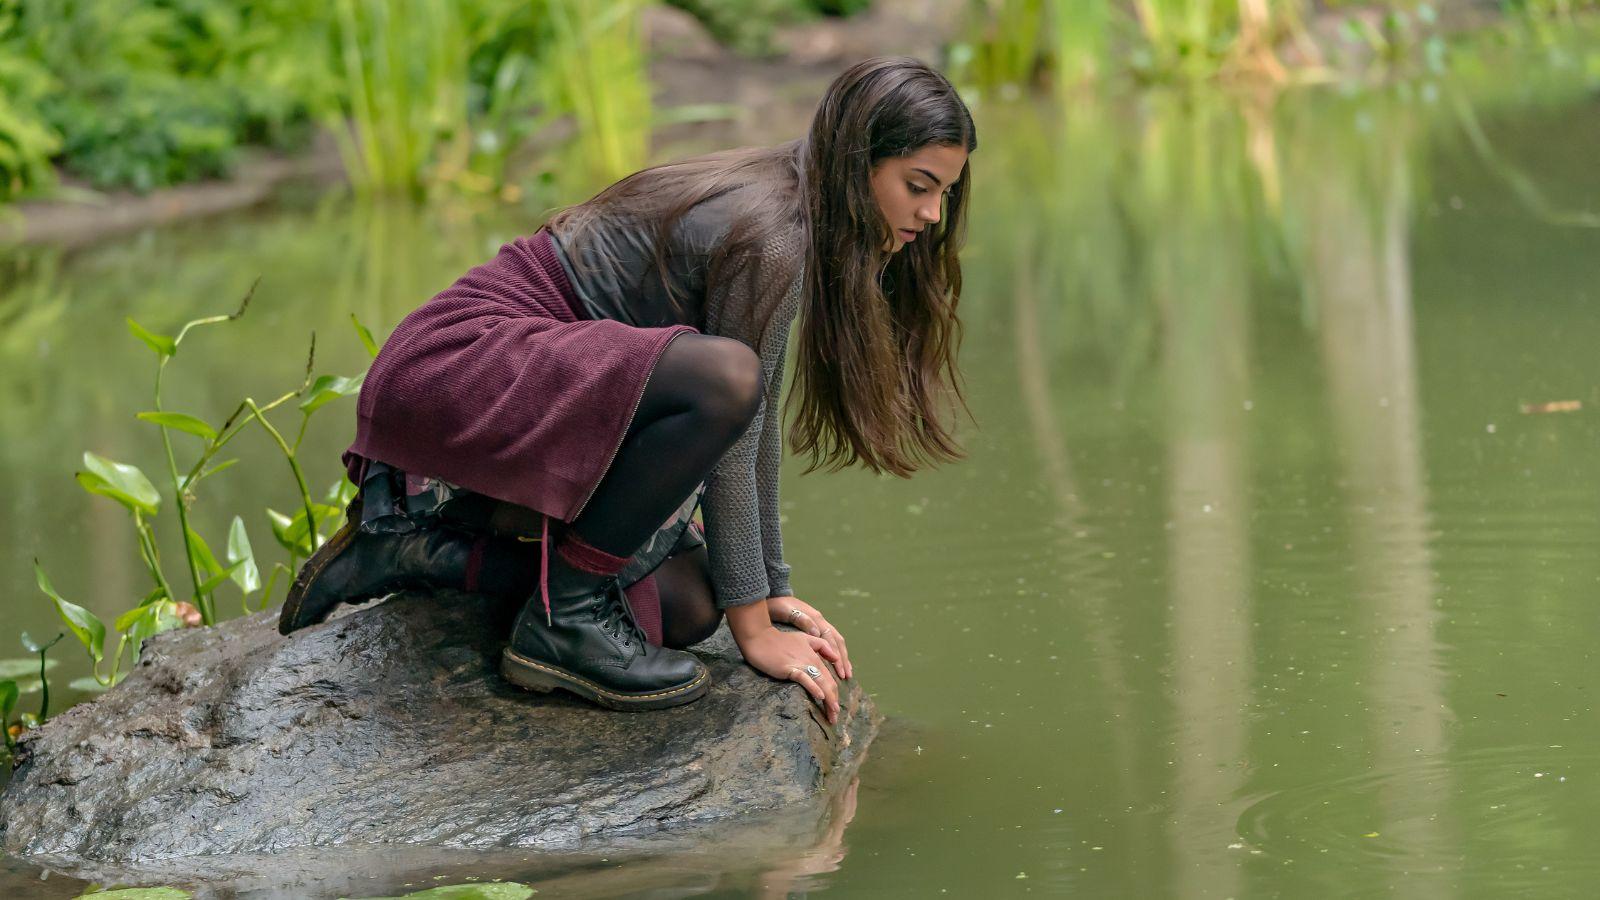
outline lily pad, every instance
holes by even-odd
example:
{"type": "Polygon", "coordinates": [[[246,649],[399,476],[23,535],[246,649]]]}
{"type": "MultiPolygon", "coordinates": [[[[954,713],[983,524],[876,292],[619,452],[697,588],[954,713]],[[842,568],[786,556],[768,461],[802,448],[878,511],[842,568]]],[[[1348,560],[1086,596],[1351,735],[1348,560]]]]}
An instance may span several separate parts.
{"type": "Polygon", "coordinates": [[[496,882],[477,884],[461,884],[436,887],[398,897],[370,898],[368,900],[524,900],[536,893],[535,889],[522,884],[511,882],[496,882]]]}
{"type": "MultiPolygon", "coordinates": [[[[40,669],[40,660],[36,657],[0,659],[0,679],[17,678],[32,676],[36,677],[40,669]]],[[[47,659],[45,665],[46,670],[54,668],[57,664],[57,660],[47,659]]]]}
{"type": "Polygon", "coordinates": [[[95,900],[186,900],[194,895],[186,891],[168,887],[158,887],[154,888],[129,888],[81,894],[79,898],[95,898],[95,900]]]}

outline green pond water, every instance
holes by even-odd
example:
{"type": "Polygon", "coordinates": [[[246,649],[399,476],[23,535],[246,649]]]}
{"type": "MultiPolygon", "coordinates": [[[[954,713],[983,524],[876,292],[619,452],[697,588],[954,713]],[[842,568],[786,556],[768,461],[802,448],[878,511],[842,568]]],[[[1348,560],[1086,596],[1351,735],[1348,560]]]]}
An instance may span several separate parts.
{"type": "MultiPolygon", "coordinates": [[[[1571,70],[1472,96],[1444,86],[1293,93],[1275,102],[1156,94],[1115,102],[1049,100],[981,110],[964,299],[968,461],[906,481],[861,473],[784,475],[785,543],[797,590],[847,634],[858,677],[888,718],[855,787],[835,799],[833,823],[789,850],[660,863],[626,883],[595,859],[548,896],[826,893],[844,896],[1591,897],[1600,878],[1600,722],[1595,713],[1600,575],[1600,231],[1582,217],[1600,213],[1600,103],[1571,70]],[[1523,405],[1577,400],[1580,410],[1546,413],[1523,405]]],[[[160,470],[155,429],[132,418],[148,406],[153,356],[124,330],[124,316],[167,332],[187,318],[231,309],[258,273],[262,285],[244,321],[194,335],[172,367],[168,407],[220,419],[241,396],[270,397],[299,382],[309,332],[318,332],[318,371],[352,374],[366,363],[348,314],[385,333],[403,314],[538,220],[521,210],[465,216],[291,196],[265,210],[111,240],[83,251],[19,250],[6,259],[0,324],[0,657],[21,655],[16,635],[60,630],[30,571],[37,556],[64,595],[110,619],[149,590],[124,512],[73,483],[83,449],[160,470]]],[[[263,508],[294,509],[289,471],[259,434],[237,440],[242,465],[206,484],[196,523],[216,546],[239,511],[260,554],[272,547],[263,508]]],[[[315,420],[303,451],[319,489],[338,477],[336,457],[353,432],[352,402],[315,420]]],[[[10,893],[71,897],[79,883],[9,862],[0,882],[10,893]]],[[[403,891],[401,877],[375,872],[327,890],[359,895],[403,891]]],[[[516,865],[477,868],[467,857],[429,871],[518,879],[516,865]]],[[[87,672],[76,645],[56,648],[58,684],[87,672]]],[[[218,891],[271,896],[271,877],[218,891]]],[[[170,559],[178,552],[168,511],[158,520],[170,559]]],[[[179,883],[203,890],[205,863],[179,883]]]]}

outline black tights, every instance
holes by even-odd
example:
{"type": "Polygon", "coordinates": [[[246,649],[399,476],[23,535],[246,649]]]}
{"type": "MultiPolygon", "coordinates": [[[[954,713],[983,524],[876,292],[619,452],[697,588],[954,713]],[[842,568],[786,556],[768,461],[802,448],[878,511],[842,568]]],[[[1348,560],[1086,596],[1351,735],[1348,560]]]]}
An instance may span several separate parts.
{"type": "MultiPolygon", "coordinates": [[[[617,556],[630,557],[708,475],[729,447],[744,433],[757,411],[763,388],[758,357],[745,345],[732,339],[685,333],[673,339],[656,363],[629,428],[611,466],[580,515],[569,527],[589,544],[617,556]]],[[[722,619],[713,599],[704,547],[668,558],[655,571],[660,595],[665,646],[681,648],[707,638],[722,619]]]]}
{"type": "Polygon", "coordinates": [[[619,557],[630,557],[686,499],[751,423],[761,398],[762,380],[758,357],[746,345],[732,339],[686,333],[672,339],[652,370],[634,417],[611,466],[570,529],[591,545],[619,557]]]}

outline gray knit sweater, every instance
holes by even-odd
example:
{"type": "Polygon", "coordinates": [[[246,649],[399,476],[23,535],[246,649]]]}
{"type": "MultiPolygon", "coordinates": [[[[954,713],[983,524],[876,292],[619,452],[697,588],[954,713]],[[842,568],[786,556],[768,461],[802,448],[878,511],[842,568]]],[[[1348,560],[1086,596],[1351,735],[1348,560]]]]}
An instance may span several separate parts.
{"type": "Polygon", "coordinates": [[[743,261],[715,284],[706,284],[708,255],[727,233],[738,198],[738,189],[698,204],[675,225],[665,252],[668,275],[682,311],[674,310],[655,266],[654,223],[620,220],[589,231],[583,246],[570,246],[559,232],[551,232],[557,255],[590,319],[615,319],[641,328],[687,323],[708,334],[737,339],[758,352],[763,378],[763,396],[752,424],[724,455],[707,479],[702,505],[715,600],[720,609],[790,594],[789,567],[784,563],[779,513],[779,480],[782,446],[780,397],[787,340],[801,301],[805,255],[804,232],[783,233],[767,243],[758,256],[743,261]],[[776,298],[777,305],[762,334],[748,311],[764,308],[776,298]]]}

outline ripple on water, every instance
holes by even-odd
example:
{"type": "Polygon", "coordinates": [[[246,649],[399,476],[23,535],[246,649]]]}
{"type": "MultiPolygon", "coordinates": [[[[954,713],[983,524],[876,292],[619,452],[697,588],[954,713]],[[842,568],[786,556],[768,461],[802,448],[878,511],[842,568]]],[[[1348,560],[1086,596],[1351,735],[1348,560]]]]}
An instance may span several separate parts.
{"type": "Polygon", "coordinates": [[[1271,855],[1375,876],[1439,872],[1493,886],[1498,891],[1549,886],[1552,878],[1572,886],[1600,881],[1600,855],[1593,853],[1591,836],[1600,799],[1600,753],[1575,751],[1563,747],[1527,745],[1415,757],[1401,765],[1349,777],[1306,784],[1257,796],[1238,818],[1237,832],[1247,845],[1271,855]]]}

